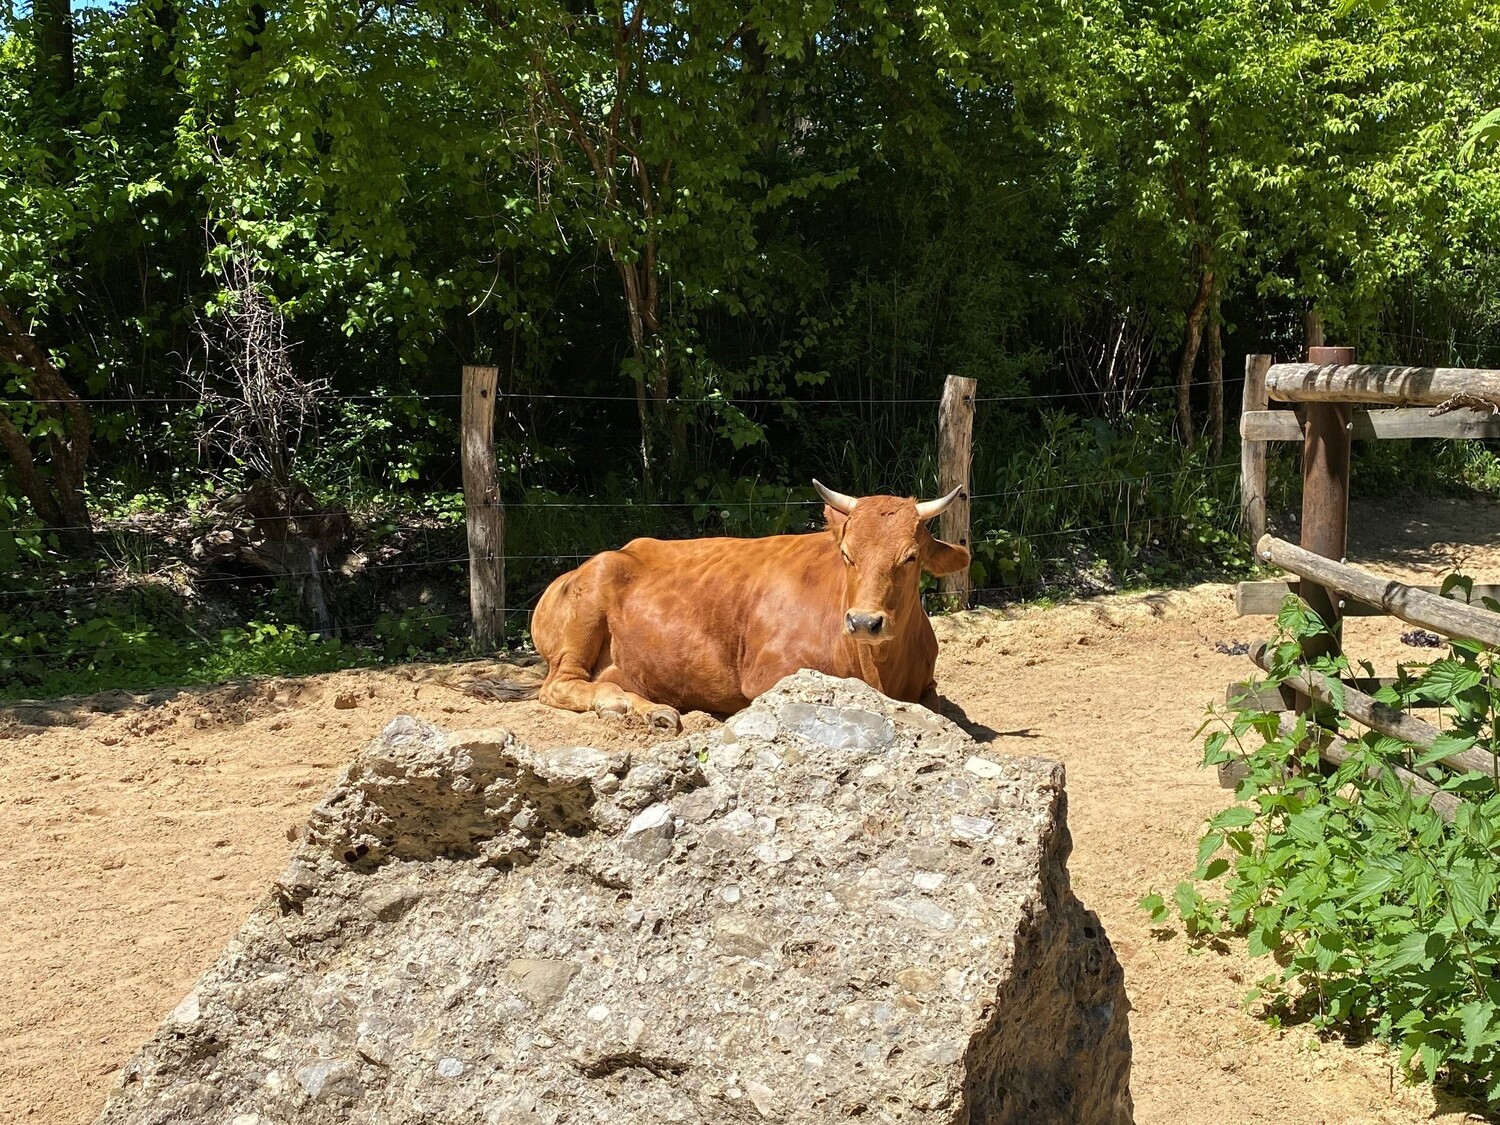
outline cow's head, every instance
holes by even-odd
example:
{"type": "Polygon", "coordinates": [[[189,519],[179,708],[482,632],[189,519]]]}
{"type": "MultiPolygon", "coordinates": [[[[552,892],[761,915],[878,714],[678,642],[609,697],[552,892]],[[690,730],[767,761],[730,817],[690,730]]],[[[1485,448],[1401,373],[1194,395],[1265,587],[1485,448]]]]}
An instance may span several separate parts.
{"type": "Polygon", "coordinates": [[[971,555],[965,547],[941,541],[930,532],[926,523],[946,509],[959,496],[960,488],[939,499],[926,501],[888,496],[851,497],[828,489],[815,480],[814,486],[825,501],[825,517],[837,541],[846,571],[844,630],[858,642],[877,645],[893,639],[918,606],[921,572],[942,576],[968,567],[971,555]]]}

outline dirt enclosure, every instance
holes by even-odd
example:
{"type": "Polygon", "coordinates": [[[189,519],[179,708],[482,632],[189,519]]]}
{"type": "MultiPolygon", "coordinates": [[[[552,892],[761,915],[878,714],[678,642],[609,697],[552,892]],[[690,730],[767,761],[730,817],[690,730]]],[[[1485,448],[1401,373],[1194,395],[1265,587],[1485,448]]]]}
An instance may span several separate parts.
{"type": "MultiPolygon", "coordinates": [[[[212,960],[287,859],[288,835],[340,768],[395,714],[405,712],[451,726],[503,725],[536,744],[645,745],[644,733],[590,717],[563,715],[532,704],[486,704],[444,686],[456,669],[418,666],[186,692],[150,700],[94,700],[9,710],[0,726],[0,1121],[87,1122],[98,1112],[117,1070],[212,960]]],[[[1239,1001],[1263,968],[1240,954],[1190,954],[1180,941],[1156,940],[1134,902],[1148,888],[1169,889],[1192,865],[1198,828],[1229,797],[1198,763],[1197,728],[1205,705],[1250,668],[1247,659],[1218,653],[1216,643],[1264,636],[1267,622],[1234,617],[1231,586],[1205,585],[1188,590],[1104,598],[1053,608],[967,614],[940,622],[939,689],[977,725],[991,729],[998,751],[1042,755],[1066,763],[1075,849],[1070,866],[1079,896],[1101,915],[1125,968],[1135,1050],[1133,1085],[1139,1123],[1208,1125],[1227,1120],[1315,1125],[1483,1120],[1427,1091],[1402,1086],[1389,1052],[1319,1040],[1306,1027],[1272,1030],[1243,1011],[1239,1001]]],[[[1400,519],[1369,507],[1354,512],[1351,557],[1393,574],[1430,577],[1459,565],[1480,580],[1500,581],[1500,507],[1438,501],[1400,519]]],[[[1346,625],[1348,648],[1384,670],[1425,653],[1400,645],[1397,622],[1357,618],[1346,625]]]]}

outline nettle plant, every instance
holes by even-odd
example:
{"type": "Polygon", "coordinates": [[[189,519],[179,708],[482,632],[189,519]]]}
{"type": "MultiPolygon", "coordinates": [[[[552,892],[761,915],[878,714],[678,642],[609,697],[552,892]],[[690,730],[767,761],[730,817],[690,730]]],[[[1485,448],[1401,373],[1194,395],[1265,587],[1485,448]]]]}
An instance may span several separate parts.
{"type": "MultiPolygon", "coordinates": [[[[1409,1080],[1441,1080],[1500,1102],[1500,791],[1498,771],[1457,773],[1436,765],[1439,759],[1470,748],[1497,751],[1498,651],[1465,641],[1451,641],[1447,655],[1427,665],[1407,666],[1376,697],[1394,708],[1420,701],[1439,704],[1444,733],[1426,749],[1374,732],[1358,733],[1342,713],[1348,662],[1342,655],[1304,662],[1300,642],[1327,632],[1324,622],[1298,599],[1290,598],[1277,618],[1269,684],[1297,675],[1327,685],[1350,756],[1335,769],[1319,761],[1316,726],[1336,721],[1330,713],[1289,717],[1248,706],[1212,707],[1203,728],[1205,767],[1238,760],[1248,772],[1236,791],[1236,804],[1208,820],[1191,877],[1177,886],[1171,905],[1155,892],[1140,900],[1154,922],[1166,924],[1175,911],[1189,940],[1211,945],[1230,933],[1245,935],[1251,956],[1272,958],[1277,966],[1245,998],[1274,1022],[1306,1021],[1319,1030],[1378,1037],[1397,1046],[1409,1080]],[[1451,822],[1401,783],[1392,768],[1400,766],[1463,798],[1451,822]]],[[[1454,576],[1443,589],[1472,593],[1470,580],[1454,576]]]]}

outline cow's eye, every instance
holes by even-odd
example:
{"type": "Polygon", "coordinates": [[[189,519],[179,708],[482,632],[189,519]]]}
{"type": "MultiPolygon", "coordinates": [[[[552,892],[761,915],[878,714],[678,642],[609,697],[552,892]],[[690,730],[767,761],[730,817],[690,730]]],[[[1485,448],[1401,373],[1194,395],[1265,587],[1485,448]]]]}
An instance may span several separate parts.
{"type": "Polygon", "coordinates": [[[915,563],[918,558],[917,552],[913,551],[901,559],[901,565],[909,565],[915,563]]]}

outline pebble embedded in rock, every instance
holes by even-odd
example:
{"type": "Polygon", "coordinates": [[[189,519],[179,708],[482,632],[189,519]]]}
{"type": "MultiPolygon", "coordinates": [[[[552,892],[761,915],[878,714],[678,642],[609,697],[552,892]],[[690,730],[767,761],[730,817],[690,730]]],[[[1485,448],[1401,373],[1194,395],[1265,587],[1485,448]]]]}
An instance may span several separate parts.
{"type": "Polygon", "coordinates": [[[580,966],[570,962],[558,960],[526,959],[514,959],[509,963],[507,971],[514,980],[517,993],[539,1005],[550,1006],[562,998],[574,978],[580,971],[580,966]]]}
{"type": "Polygon", "coordinates": [[[801,703],[790,703],[781,708],[780,715],[781,723],[789,733],[834,749],[880,749],[895,740],[895,727],[890,719],[861,708],[838,708],[801,703]]]}
{"type": "Polygon", "coordinates": [[[621,854],[646,864],[656,863],[669,858],[672,853],[675,828],[671,807],[665,804],[658,804],[645,809],[631,821],[624,834],[619,845],[621,854]]]}
{"type": "Polygon", "coordinates": [[[341,1097],[351,1096],[357,1092],[358,1068],[350,1059],[321,1059],[298,1068],[294,1074],[298,1084],[313,1102],[325,1102],[341,1097]]]}
{"type": "Polygon", "coordinates": [[[1003,765],[983,757],[975,756],[969,758],[965,764],[965,769],[976,776],[986,779],[996,779],[1006,776],[1007,770],[1003,765]]]}
{"type": "Polygon", "coordinates": [[[727,724],[734,735],[741,739],[754,738],[769,742],[777,737],[778,725],[775,715],[768,712],[752,710],[739,714],[727,724]]]}
{"type": "Polygon", "coordinates": [[[950,820],[952,836],[956,839],[971,841],[986,841],[994,834],[996,824],[992,819],[959,814],[954,814],[950,820]]]}
{"type": "Polygon", "coordinates": [[[768,1086],[752,1079],[745,1082],[745,1090],[750,1100],[761,1117],[770,1120],[776,1116],[775,1097],[774,1091],[768,1086]]]}
{"type": "Polygon", "coordinates": [[[199,993],[195,990],[187,995],[173,1010],[168,1017],[169,1021],[178,1024],[191,1024],[198,1021],[201,1013],[199,993]]]}

